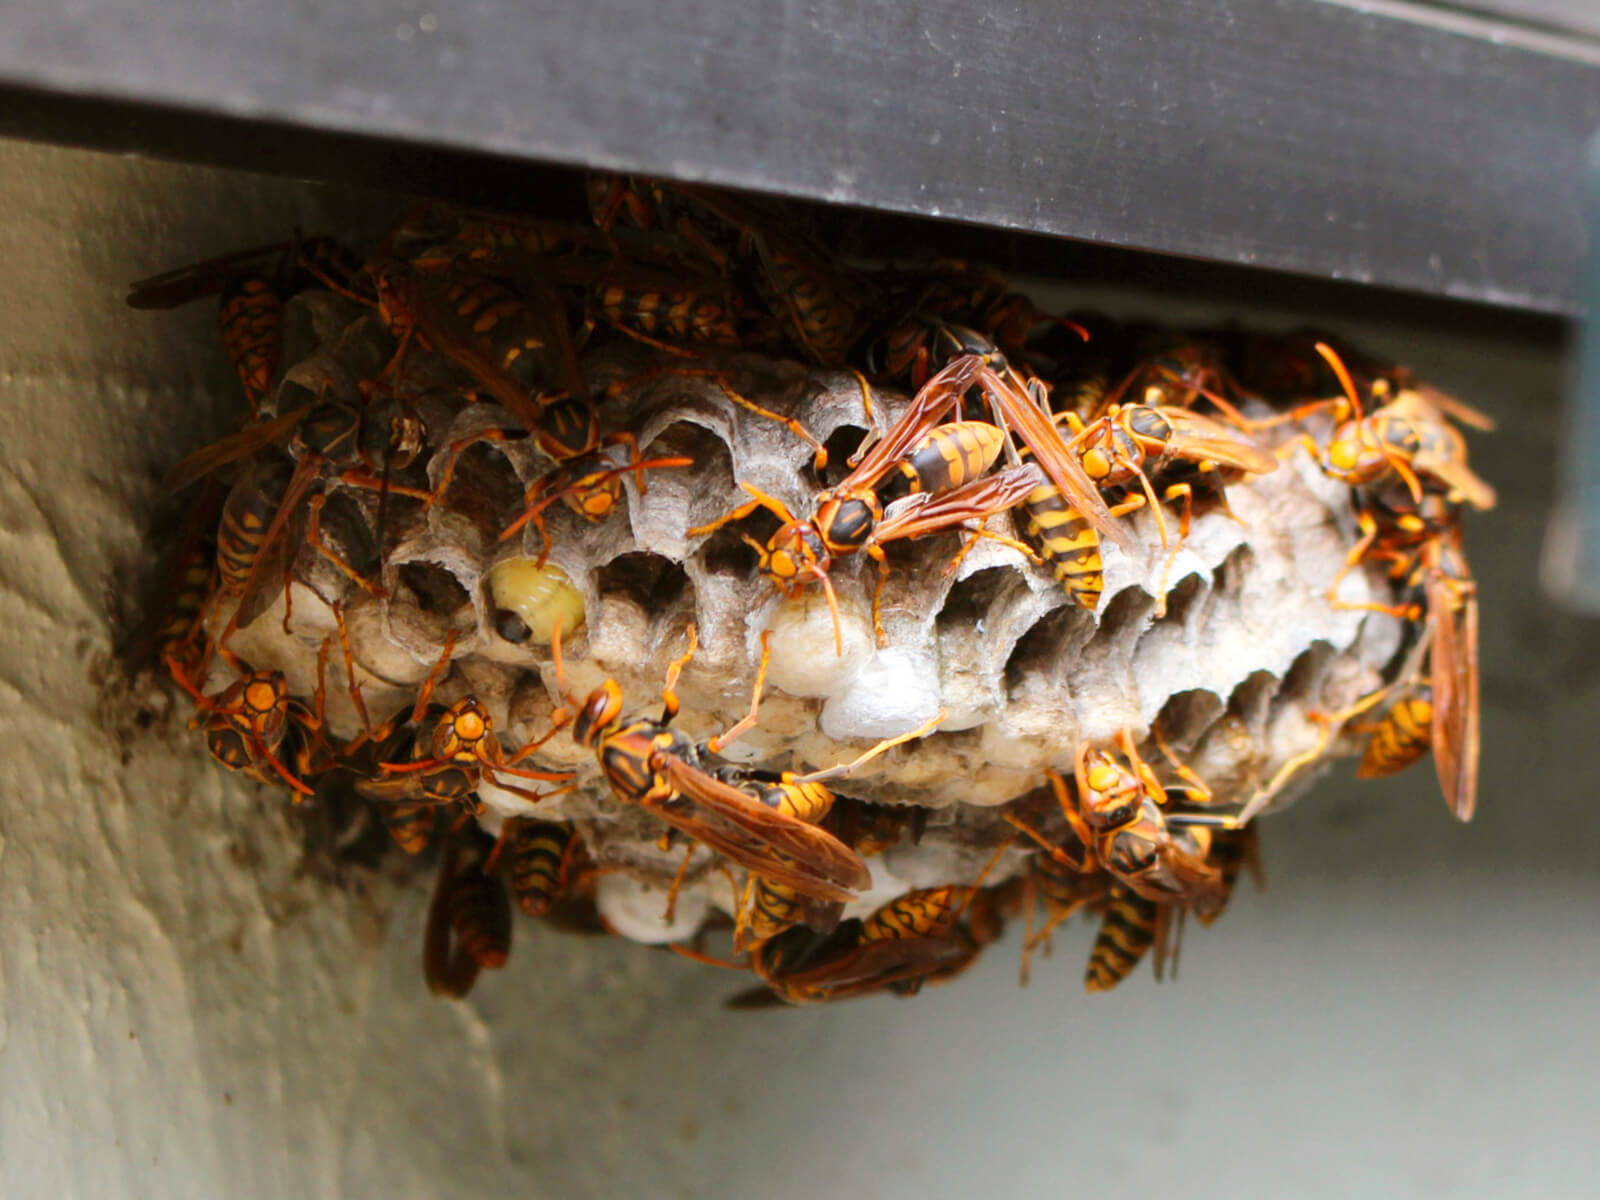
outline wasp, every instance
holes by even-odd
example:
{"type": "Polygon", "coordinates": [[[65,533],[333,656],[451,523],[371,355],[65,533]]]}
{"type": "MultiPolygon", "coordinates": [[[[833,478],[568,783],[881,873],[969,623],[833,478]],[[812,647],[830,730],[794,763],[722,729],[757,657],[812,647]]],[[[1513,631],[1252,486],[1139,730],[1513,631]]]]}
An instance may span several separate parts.
{"type": "Polygon", "coordinates": [[[834,810],[835,822],[840,837],[865,858],[877,856],[908,838],[913,845],[919,844],[927,826],[928,808],[913,804],[882,804],[863,801],[850,797],[836,797],[834,810]]]}
{"type": "Polygon", "coordinates": [[[563,501],[584,520],[602,521],[622,499],[622,474],[692,464],[682,456],[642,460],[632,434],[621,432],[603,437],[559,299],[547,289],[541,303],[530,303],[496,278],[470,275],[442,286],[396,264],[377,274],[382,313],[403,346],[414,333],[464,370],[523,427],[483,429],[446,447],[430,503],[446,496],[460,455],[477,442],[513,440],[531,433],[538,447],[558,465],[528,489],[525,511],[500,536],[507,540],[532,521],[543,529],[541,514],[552,502],[563,501]],[[601,447],[622,444],[628,451],[625,463],[617,464],[601,447]]]}
{"type": "Polygon", "coordinates": [[[738,251],[738,229],[698,201],[690,189],[633,176],[592,173],[586,178],[586,190],[592,221],[604,235],[615,238],[624,230],[650,235],[666,235],[678,263],[695,268],[708,266],[725,276],[731,274],[738,251]]]}
{"type": "Polygon", "coordinates": [[[1097,992],[1111,990],[1132,972],[1154,947],[1157,978],[1161,978],[1168,963],[1174,961],[1176,950],[1173,939],[1174,904],[1154,901],[1122,884],[1112,884],[1107,908],[1090,954],[1084,980],[1086,991],[1097,992]]]}
{"type": "MultiPolygon", "coordinates": [[[[740,917],[735,930],[734,949],[741,952],[801,922],[823,933],[834,928],[842,914],[842,903],[816,899],[791,884],[769,880],[751,872],[739,910],[740,917]]],[[[819,782],[803,782],[791,772],[773,773],[730,766],[717,768],[710,773],[720,781],[745,792],[762,805],[790,819],[820,826],[835,805],[835,795],[819,782]]],[[[736,735],[733,730],[712,741],[722,745],[736,735]]]]}
{"type": "Polygon", "coordinates": [[[657,338],[715,347],[737,347],[741,345],[736,308],[728,298],[710,290],[674,289],[655,289],[610,283],[596,286],[593,303],[601,317],[629,335],[646,335],[640,339],[658,346],[657,338]]]}
{"type": "Polygon", "coordinates": [[[401,346],[386,372],[393,371],[411,338],[417,338],[455,363],[529,431],[541,431],[545,425],[572,419],[589,435],[594,419],[586,406],[587,391],[559,298],[548,289],[533,303],[491,275],[467,274],[442,282],[393,262],[375,272],[379,313],[401,346]],[[556,395],[578,407],[575,414],[544,412],[556,395]]]}
{"type": "Polygon", "coordinates": [[[575,223],[449,206],[444,211],[444,221],[434,221],[430,232],[428,218],[437,211],[432,202],[424,201],[385,239],[384,250],[425,271],[519,269],[522,274],[558,261],[565,263],[586,252],[602,253],[612,248],[603,233],[575,223]],[[427,242],[421,250],[397,249],[401,244],[427,242]]]}
{"type": "MultiPolygon", "coordinates": [[[[624,717],[620,686],[608,679],[581,704],[566,689],[559,628],[553,642],[557,678],[562,694],[577,712],[571,723],[575,741],[594,751],[609,787],[620,800],[634,804],[763,878],[792,887],[820,901],[850,901],[871,879],[862,859],[830,833],[762,802],[704,770],[694,741],[670,726],[680,707],[675,688],[679,675],[696,650],[697,640],[691,625],[687,652],[671,664],[664,686],[661,718],[624,717]]],[[[788,781],[801,786],[845,773],[891,746],[923,734],[931,723],[910,734],[883,742],[850,764],[788,781]]]]}
{"type": "Polygon", "coordinates": [[[729,1006],[739,1008],[769,1007],[775,1002],[791,1005],[813,1005],[887,991],[904,996],[916,994],[927,982],[943,982],[970,967],[985,944],[998,935],[999,927],[992,914],[970,911],[982,906],[983,890],[966,885],[914,890],[878,908],[866,918],[849,920],[827,935],[798,925],[754,948],[750,967],[766,986],[734,997],[729,1006]]]}
{"type": "Polygon", "coordinates": [[[358,256],[330,238],[319,237],[258,247],[144,279],[131,285],[127,303],[138,309],[171,308],[209,294],[220,294],[219,320],[225,353],[245,392],[252,414],[258,414],[277,376],[281,353],[283,306],[290,297],[332,276],[349,288],[361,287],[362,264],[358,256]]]}
{"type": "Polygon", "coordinates": [[[1241,388],[1228,369],[1221,346],[1207,341],[1188,340],[1170,344],[1146,356],[1105,396],[1102,410],[1125,403],[1128,395],[1145,397],[1145,404],[1160,407],[1190,409],[1204,398],[1242,430],[1250,429],[1250,422],[1240,413],[1233,400],[1241,394],[1241,388]]]}
{"type": "Polygon", "coordinates": [[[1318,715],[1325,732],[1314,749],[1291,760],[1240,815],[1246,820],[1262,807],[1289,773],[1320,755],[1335,728],[1387,698],[1391,704],[1377,724],[1353,729],[1371,734],[1360,770],[1364,778],[1396,773],[1432,748],[1441,789],[1454,816],[1469,821],[1475,809],[1480,738],[1479,623],[1476,589],[1464,552],[1457,509],[1433,492],[1414,508],[1392,497],[1388,506],[1371,499],[1359,515],[1365,535],[1352,550],[1341,575],[1369,555],[1391,560],[1393,577],[1402,578],[1420,594],[1421,603],[1354,605],[1337,600],[1337,577],[1329,599],[1343,607],[1370,607],[1408,619],[1425,621],[1424,641],[1416,649],[1427,652],[1427,669],[1405,669],[1400,697],[1392,698],[1396,684],[1380,688],[1340,713],[1318,715]]]}
{"type": "Polygon", "coordinates": [[[415,725],[432,712],[432,725],[426,742],[416,740],[410,761],[384,761],[379,765],[385,776],[366,782],[366,794],[375,798],[382,790],[400,794],[407,788],[426,799],[457,800],[473,793],[481,780],[535,803],[557,793],[537,793],[507,783],[503,777],[563,783],[573,778],[572,772],[551,772],[517,766],[548,739],[531,741],[510,755],[503,749],[493,729],[489,713],[475,697],[469,695],[442,709],[423,707],[413,710],[411,721],[415,725]],[[408,775],[416,776],[415,782],[399,777],[408,775]]]}
{"type": "MultiPolygon", "coordinates": [[[[429,763],[428,767],[415,773],[398,775],[376,774],[355,781],[356,792],[379,804],[384,824],[403,851],[414,855],[420,853],[431,839],[440,811],[459,807],[464,814],[476,812],[479,806],[476,795],[479,773],[474,766],[450,759],[440,762],[432,759],[429,742],[420,736],[423,725],[407,723],[383,743],[377,754],[381,762],[429,763]]],[[[446,710],[435,707],[422,716],[433,721],[435,729],[446,716],[446,710]]]]}
{"type": "Polygon", "coordinates": [[[316,712],[290,697],[286,677],[277,671],[250,671],[214,696],[204,696],[175,663],[169,663],[175,678],[195,700],[200,709],[193,722],[201,726],[209,753],[220,765],[263,783],[280,783],[289,787],[298,799],[315,794],[307,778],[332,765],[321,736],[320,686],[316,712]]]}
{"type": "Polygon", "coordinates": [[[1133,508],[1148,504],[1156,520],[1163,547],[1171,545],[1160,501],[1183,500],[1184,507],[1179,537],[1186,537],[1192,517],[1194,489],[1188,481],[1172,484],[1158,500],[1151,478],[1176,460],[1194,463],[1211,472],[1233,470],[1255,475],[1270,473],[1278,466],[1276,455],[1242,438],[1228,426],[1185,408],[1145,403],[1111,404],[1100,417],[1086,423],[1070,411],[1065,415],[1073,433],[1069,446],[1094,484],[1101,489],[1138,485],[1139,490],[1128,498],[1133,508]]]}
{"type": "MultiPolygon", "coordinates": [[[[920,478],[917,466],[901,466],[914,451],[924,455],[923,462],[938,469],[917,490],[926,493],[934,485],[963,483],[969,469],[985,459],[962,449],[974,430],[961,423],[962,435],[933,435],[942,416],[959,405],[967,387],[986,376],[993,385],[996,407],[1025,438],[1062,448],[1054,428],[1029,400],[1008,387],[975,356],[959,358],[928,381],[899,420],[854,463],[853,469],[841,482],[819,493],[810,519],[799,519],[779,500],[747,484],[740,484],[753,498],[712,523],[689,530],[691,536],[708,534],[763,507],[784,522],[763,546],[754,542],[760,571],[785,595],[794,595],[813,581],[823,585],[834,620],[836,650],[842,653],[842,634],[829,569],[834,559],[891,539],[884,531],[877,531],[885,509],[878,488],[893,471],[901,481],[920,478]]],[[[896,528],[895,537],[913,537],[1000,510],[991,496],[968,492],[949,509],[923,505],[896,528]],[[926,520],[935,512],[947,519],[941,527],[926,520]]],[[[1106,507],[1071,455],[1042,453],[1038,458],[1047,475],[1053,466],[1075,482],[1058,484],[1083,495],[1086,515],[1115,529],[1106,507]]],[[[970,444],[995,445],[994,439],[985,435],[970,444]]]]}
{"type": "Polygon", "coordinates": [[[271,602],[270,580],[282,580],[287,599],[291,558],[301,545],[309,545],[356,586],[376,595],[380,586],[327,545],[320,532],[329,481],[380,493],[380,514],[389,495],[426,500],[431,493],[389,479],[390,456],[384,451],[382,472],[375,472],[362,434],[363,408],[343,401],[327,400],[304,405],[271,420],[257,422],[190,455],[169,473],[166,483],[174,491],[241,459],[246,464],[225,500],[218,535],[218,564],[221,595],[238,602],[219,643],[223,645],[234,630],[249,625],[271,602]],[[285,442],[289,458],[281,456],[285,442]]]}
{"type": "Polygon", "coordinates": [[[199,676],[203,663],[198,653],[204,642],[204,609],[217,583],[217,530],[225,491],[214,482],[186,506],[178,530],[152,577],[141,607],[142,614],[117,650],[121,658],[135,668],[176,663],[182,675],[199,676]]]}
{"type": "Polygon", "coordinates": [[[1279,416],[1251,423],[1257,427],[1300,419],[1321,409],[1330,409],[1336,425],[1325,446],[1305,434],[1288,444],[1305,446],[1326,474],[1353,487],[1365,487],[1397,479],[1405,485],[1414,503],[1422,503],[1425,492],[1443,492],[1451,502],[1464,502],[1480,510],[1493,507],[1497,499],[1493,488],[1468,467],[1465,440],[1446,418],[1450,415],[1477,429],[1492,430],[1494,423],[1486,415],[1439,391],[1405,387],[1397,391],[1388,379],[1380,377],[1370,387],[1375,406],[1365,413],[1353,376],[1338,353],[1326,342],[1316,342],[1315,349],[1337,376],[1342,394],[1332,399],[1316,400],[1279,416]]]}
{"type": "Polygon", "coordinates": [[[380,744],[378,774],[356,781],[357,793],[383,805],[384,820],[396,842],[409,854],[420,853],[433,833],[439,811],[458,806],[464,818],[480,810],[476,789],[485,778],[495,786],[535,803],[567,788],[540,793],[508,783],[502,776],[561,783],[571,779],[571,773],[540,771],[516,766],[543,742],[532,742],[508,756],[494,733],[488,712],[470,695],[445,708],[427,704],[430,688],[427,683],[408,719],[393,732],[375,730],[371,737],[380,744]],[[389,757],[404,754],[399,762],[389,757]]]}
{"type": "Polygon", "coordinates": [[[423,970],[430,992],[460,998],[468,994],[481,970],[502,968],[509,956],[512,932],[509,900],[499,879],[485,871],[482,847],[463,848],[459,842],[452,842],[444,853],[428,912],[424,937],[423,970]]]}
{"type": "Polygon", "coordinates": [[[1040,467],[1030,463],[1009,467],[993,475],[978,479],[943,494],[916,496],[877,524],[861,549],[878,563],[879,570],[872,603],[874,631],[881,646],[887,641],[881,618],[882,596],[888,577],[888,560],[881,547],[887,544],[965,527],[974,521],[978,523],[972,530],[974,537],[985,537],[1010,546],[1028,558],[1034,559],[1031,547],[985,529],[983,524],[991,517],[1015,507],[1044,484],[1040,467]]]}
{"type": "MultiPolygon", "coordinates": [[[[1074,788],[1053,772],[1050,777],[1074,845],[1092,850],[1092,858],[1052,844],[1011,816],[1011,823],[1034,837],[1050,853],[1071,867],[1086,871],[1093,863],[1111,873],[1126,888],[1156,902],[1176,901],[1204,905],[1216,902],[1223,887],[1220,873],[1206,861],[1213,826],[1220,820],[1209,815],[1166,814],[1170,789],[1160,783],[1151,767],[1139,755],[1127,730],[1120,731],[1116,741],[1127,765],[1106,750],[1083,743],[1075,755],[1074,788]]],[[[1186,800],[1201,806],[1211,802],[1211,793],[1191,770],[1176,766],[1188,785],[1181,789],[1186,800]]]]}
{"type": "Polygon", "coordinates": [[[978,353],[996,367],[1021,362],[1028,356],[1028,344],[1035,331],[1047,325],[1069,330],[1080,344],[1090,341],[1089,331],[1076,321],[1042,312],[1028,297],[1012,291],[1002,275],[955,260],[944,260],[931,267],[932,278],[910,304],[910,314],[897,318],[893,325],[867,345],[865,365],[870,374],[882,381],[905,380],[919,389],[931,374],[961,354],[978,353]]]}
{"type": "Polygon", "coordinates": [[[1359,778],[1379,778],[1399,773],[1417,762],[1430,749],[1432,720],[1434,707],[1432,688],[1422,681],[1408,689],[1406,694],[1391,702],[1379,720],[1368,727],[1351,726],[1352,730],[1369,734],[1357,772],[1359,778]]]}
{"type": "Polygon", "coordinates": [[[1248,865],[1260,889],[1262,881],[1255,827],[1210,830],[1206,860],[1220,875],[1220,892],[1203,904],[1188,904],[1178,901],[1156,901],[1121,883],[1112,883],[1107,898],[1107,907],[1086,968],[1085,987],[1089,992],[1108,991],[1128,976],[1153,949],[1155,976],[1160,982],[1169,966],[1175,978],[1184,920],[1191,910],[1204,926],[1212,924],[1225,909],[1241,870],[1248,865]]]}
{"type": "Polygon", "coordinates": [[[583,846],[582,840],[571,824],[509,817],[484,869],[492,873],[497,865],[503,866],[518,907],[529,917],[546,917],[554,904],[567,893],[583,846]]]}
{"type": "Polygon", "coordinates": [[[726,273],[732,268],[734,254],[754,265],[754,290],[778,324],[785,340],[822,367],[841,365],[860,338],[877,290],[870,279],[843,267],[784,216],[763,207],[759,202],[691,185],[652,185],[650,194],[659,226],[664,216],[672,221],[672,231],[726,273]],[[730,233],[737,243],[733,256],[725,248],[730,233]],[[713,233],[707,214],[727,232],[713,233]]]}

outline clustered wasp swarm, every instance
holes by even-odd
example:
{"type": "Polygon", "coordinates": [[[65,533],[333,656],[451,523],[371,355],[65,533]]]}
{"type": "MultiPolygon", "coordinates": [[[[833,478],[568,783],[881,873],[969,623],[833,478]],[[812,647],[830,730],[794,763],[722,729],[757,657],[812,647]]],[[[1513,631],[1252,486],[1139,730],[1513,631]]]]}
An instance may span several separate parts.
{"type": "MultiPolygon", "coordinates": [[[[136,282],[128,303],[157,309],[217,295],[224,347],[244,393],[240,428],[183,459],[167,478],[189,513],[160,598],[132,644],[192,697],[207,749],[221,766],[315,804],[334,786],[360,798],[403,853],[439,859],[423,954],[428,987],[458,997],[510,954],[513,907],[539,920],[607,931],[606,890],[619,878],[652,880],[669,923],[685,882],[718,894],[731,923],[730,959],[678,938],[681,955],[749,971],[760,985],[733,1005],[814,1004],[884,991],[905,996],[963,972],[1013,918],[1023,920],[1022,967],[1075,914],[1099,919],[1084,980],[1092,992],[1114,987],[1145,958],[1174,970],[1184,921],[1219,917],[1245,865],[1260,879],[1253,818],[1335,748],[1361,747],[1361,776],[1391,775],[1432,751],[1446,803],[1464,821],[1475,809],[1478,753],[1478,609],[1461,516],[1494,505],[1494,490],[1471,469],[1458,423],[1485,430],[1488,418],[1409,373],[1318,337],[1181,334],[1042,310],[995,272],[959,260],[872,269],[844,259],[806,222],[774,202],[634,178],[592,176],[578,223],[420,205],[364,257],[327,238],[295,238],[136,282]],[[858,766],[915,760],[920,746],[967,728],[941,708],[809,771],[778,758],[795,714],[763,715],[776,613],[815,590],[827,607],[829,636],[808,655],[819,672],[889,642],[884,588],[918,539],[932,539],[947,576],[982,542],[1000,546],[1070,620],[1109,622],[1108,562],[1134,563],[1158,620],[1199,520],[1236,517],[1228,498],[1277,472],[1308,472],[1347,490],[1345,556],[1319,600],[1333,613],[1379,612],[1400,628],[1398,648],[1366,694],[1307,703],[1301,750],[1214,791],[1196,737],[1170,739],[1165,717],[1063,736],[1053,760],[980,818],[936,819],[910,794],[890,804],[851,794],[858,766]],[[566,549],[638,516],[655,481],[704,477],[704,444],[664,437],[648,396],[687,388],[808,459],[817,484],[797,506],[733,463],[740,500],[717,509],[711,491],[674,530],[688,554],[738,556],[766,586],[749,608],[749,657],[760,655],[747,713],[711,737],[679,694],[700,648],[692,612],[676,623],[657,716],[625,703],[641,672],[583,637],[585,582],[566,575],[566,549]],[[825,442],[797,405],[744,389],[753,357],[847,380],[864,434],[825,442]],[[285,371],[284,314],[294,301],[339,307],[377,352],[335,347],[331,369],[285,371]],[[488,562],[481,599],[452,593],[448,557],[401,554],[443,525],[488,562]],[[943,842],[953,878],[883,899],[888,858],[943,842]],[[660,843],[651,862],[610,853],[594,811],[569,802],[598,794],[607,822],[628,821],[660,843]],[[857,554],[873,562],[867,646],[846,639],[842,579],[859,595],[857,554]],[[369,654],[370,629],[393,634],[395,605],[414,614],[403,661],[369,654]],[[271,656],[271,629],[315,654],[310,669],[271,656]],[[473,665],[488,652],[522,681],[497,691],[473,665]],[[587,696],[568,678],[587,648],[587,696]],[[455,610],[482,603],[490,614],[475,628],[455,610]]],[[[646,617],[671,613],[659,579],[638,593],[646,617]]]]}

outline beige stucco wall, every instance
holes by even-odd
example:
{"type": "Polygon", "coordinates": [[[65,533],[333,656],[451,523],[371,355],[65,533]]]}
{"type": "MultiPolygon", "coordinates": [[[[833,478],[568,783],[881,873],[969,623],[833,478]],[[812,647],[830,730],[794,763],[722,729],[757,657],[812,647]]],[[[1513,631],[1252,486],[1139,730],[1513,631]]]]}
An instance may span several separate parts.
{"type": "MultiPolygon", "coordinates": [[[[739,983],[656,951],[557,937],[520,923],[511,966],[458,1005],[427,997],[415,963],[426,881],[377,882],[355,894],[302,875],[279,797],[239,787],[208,764],[176,714],[140,731],[125,696],[103,690],[109,604],[136,555],[158,468],[225,426],[231,387],[212,339],[210,306],[151,316],[121,306],[129,279],[301,229],[376,227],[390,202],[244,176],[0,142],[0,1193],[147,1196],[1003,1195],[1038,1193],[1400,1195],[1584,1194],[1600,1173],[1593,1064],[1600,1059],[1600,827],[1591,775],[1598,639],[1589,624],[1547,612],[1533,587],[1558,375],[1549,353],[1474,334],[1364,330],[1508,422],[1479,457],[1506,502],[1470,534],[1484,588],[1486,739],[1481,819],[1467,830],[1450,824],[1425,769],[1383,786],[1332,786],[1264,829],[1271,889],[1189,939],[1180,983],[1156,988],[1144,974],[1106,998],[1085,998],[1077,985],[1090,931],[1067,931],[1027,992],[1014,988],[1013,940],[957,988],[811,1013],[725,1014],[716,1003],[739,983]]],[[[1106,307],[1151,310],[1147,299],[1103,294],[1106,307]]],[[[1224,312],[1200,302],[1171,316],[1224,312]]]]}

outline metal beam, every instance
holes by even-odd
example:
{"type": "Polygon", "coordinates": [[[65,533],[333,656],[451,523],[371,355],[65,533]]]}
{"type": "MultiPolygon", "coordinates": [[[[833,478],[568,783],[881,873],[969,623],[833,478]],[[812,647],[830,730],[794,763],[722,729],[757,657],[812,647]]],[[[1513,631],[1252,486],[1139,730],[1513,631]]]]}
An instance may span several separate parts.
{"type": "MultiPolygon", "coordinates": [[[[1411,8],[1362,9],[1314,0],[933,0],[583,0],[480,0],[452,7],[421,0],[307,0],[280,6],[241,0],[16,0],[0,9],[0,131],[296,171],[295,137],[355,139],[383,169],[367,182],[407,186],[408,156],[449,163],[449,152],[643,172],[1558,313],[1575,310],[1582,144],[1600,121],[1600,53],[1583,38],[1515,37],[1470,17],[1414,20],[1411,8]],[[232,134],[202,149],[197,115],[232,134]]],[[[311,154],[301,173],[323,173],[311,154]]]]}

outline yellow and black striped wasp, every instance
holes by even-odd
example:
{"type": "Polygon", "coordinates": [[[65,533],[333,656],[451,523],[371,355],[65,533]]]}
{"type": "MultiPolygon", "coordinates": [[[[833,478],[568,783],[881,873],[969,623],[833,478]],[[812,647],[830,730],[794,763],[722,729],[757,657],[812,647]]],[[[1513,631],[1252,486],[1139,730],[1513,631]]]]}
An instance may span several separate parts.
{"type": "Polygon", "coordinates": [[[769,331],[739,321],[739,341],[748,347],[769,341],[822,366],[841,366],[864,330],[868,314],[877,299],[877,288],[868,276],[849,270],[785,216],[761,201],[695,185],[658,182],[629,177],[596,175],[589,180],[591,212],[598,226],[607,232],[622,222],[638,230],[670,234],[682,249],[686,266],[712,268],[733,285],[743,284],[753,303],[739,308],[765,309],[770,319],[769,331]]]}
{"type": "Polygon", "coordinates": [[[505,872],[518,908],[529,917],[540,918],[549,914],[553,906],[567,894],[577,874],[577,864],[583,853],[583,841],[571,823],[536,820],[532,818],[513,817],[507,819],[484,868],[486,873],[492,873],[498,867],[505,872]]]}
{"type": "Polygon", "coordinates": [[[1279,465],[1275,455],[1230,426],[1181,406],[1137,402],[1110,404],[1101,415],[1086,423],[1074,413],[1065,414],[1072,431],[1069,446],[1090,479],[1101,489],[1130,488],[1128,502],[1133,508],[1148,504],[1155,518],[1164,548],[1170,544],[1161,502],[1183,501],[1179,540],[1188,535],[1195,489],[1189,480],[1170,484],[1158,498],[1152,479],[1177,462],[1194,464],[1219,482],[1228,470],[1256,476],[1272,472],[1279,465]]]}
{"type": "Polygon", "coordinates": [[[798,925],[753,948],[749,966],[765,986],[733,997],[729,1006],[744,1009],[833,1002],[886,991],[902,996],[916,995],[925,984],[944,982],[969,968],[984,947],[998,936],[1003,925],[993,904],[993,890],[960,884],[914,890],[879,907],[865,918],[846,921],[828,935],[798,925]]]}
{"type": "Polygon", "coordinates": [[[431,493],[391,478],[391,464],[397,460],[394,439],[381,417],[397,424],[403,419],[398,409],[373,410],[360,400],[319,398],[272,419],[259,421],[188,456],[169,473],[165,484],[173,493],[227,466],[243,465],[223,505],[217,547],[220,596],[238,602],[217,644],[224,647],[233,630],[249,625],[272,601],[275,583],[289,596],[290,568],[301,546],[309,546],[356,586],[375,595],[381,589],[378,581],[330,547],[322,535],[323,514],[334,485],[378,493],[381,507],[391,496],[425,501],[431,493]]]}
{"type": "MultiPolygon", "coordinates": [[[[799,922],[824,933],[836,926],[842,914],[842,902],[817,899],[789,883],[770,880],[752,872],[748,875],[744,897],[740,900],[733,949],[740,953],[799,922]]],[[[743,791],[765,807],[806,824],[821,826],[832,810],[836,798],[829,789],[819,782],[800,782],[792,772],[765,772],[743,767],[721,766],[708,772],[719,781],[743,791]]],[[[718,741],[724,744],[732,738],[726,733],[718,741]]]]}
{"type": "Polygon", "coordinates": [[[1208,840],[1207,863],[1218,871],[1222,890],[1203,904],[1188,904],[1178,901],[1157,902],[1120,882],[1112,882],[1105,899],[1105,911],[1085,972],[1085,989],[1092,992],[1111,990],[1131,973],[1152,950],[1156,979],[1161,981],[1170,967],[1175,978],[1184,919],[1191,911],[1204,926],[1213,923],[1226,907],[1241,869],[1247,865],[1255,875],[1258,890],[1262,883],[1254,826],[1236,830],[1216,829],[1208,840]]]}
{"type": "Polygon", "coordinates": [[[1327,475],[1353,487],[1369,487],[1399,480],[1410,494],[1413,503],[1420,505],[1427,493],[1442,493],[1451,503],[1465,503],[1481,510],[1493,507],[1496,501],[1495,489],[1469,468],[1464,437],[1449,423],[1450,416],[1482,431],[1494,428],[1490,417],[1439,390],[1397,386],[1386,376],[1378,376],[1370,386],[1371,410],[1364,407],[1355,380],[1339,353],[1329,343],[1316,342],[1314,347],[1338,379],[1342,393],[1331,399],[1311,401],[1284,414],[1250,423],[1258,428],[1299,419],[1325,408],[1331,411],[1336,425],[1325,445],[1306,433],[1289,444],[1305,446],[1327,475]]]}
{"type": "MultiPolygon", "coordinates": [[[[660,719],[624,716],[620,685],[608,679],[581,703],[567,691],[559,629],[552,643],[558,684],[575,717],[563,711],[562,720],[571,720],[574,740],[594,751],[609,787],[620,800],[634,804],[762,878],[789,886],[821,902],[848,901],[870,883],[870,874],[860,856],[824,830],[715,777],[703,765],[695,742],[670,726],[680,707],[675,684],[698,644],[691,625],[687,652],[672,664],[663,687],[663,710],[660,719]]],[[[891,746],[925,733],[936,721],[902,737],[886,740],[850,764],[790,779],[791,784],[811,784],[844,773],[891,746]]]]}
{"type": "Polygon", "coordinates": [[[284,674],[276,671],[248,671],[213,697],[204,695],[175,662],[168,661],[175,680],[194,698],[199,710],[192,723],[201,727],[210,754],[222,766],[259,782],[286,785],[299,800],[316,792],[307,779],[332,765],[332,759],[322,733],[320,688],[314,709],[292,698],[284,674]]]}
{"type": "MultiPolygon", "coordinates": [[[[989,481],[969,477],[976,468],[987,469],[1004,440],[980,422],[957,422],[940,428],[940,419],[959,406],[968,387],[986,375],[1000,382],[978,357],[965,355],[932,377],[886,434],[861,453],[846,478],[818,494],[811,518],[800,519],[781,501],[747,484],[740,484],[753,498],[711,523],[689,530],[692,536],[706,535],[763,507],[783,522],[764,545],[755,543],[760,571],[785,595],[794,595],[813,582],[823,585],[834,620],[837,650],[843,652],[837,605],[828,569],[836,558],[898,538],[914,537],[985,517],[1008,507],[986,492],[961,490],[989,481]],[[897,488],[917,492],[892,531],[878,529],[885,512],[880,490],[891,475],[895,478],[889,494],[897,488]],[[936,492],[949,488],[952,499],[942,508],[936,492]]],[[[1006,385],[994,401],[1013,429],[1026,424],[1021,436],[1060,440],[1050,422],[1024,397],[1025,414],[1015,411],[1018,393],[1006,385]]],[[[1085,499],[1085,510],[1111,519],[1099,497],[1070,456],[1040,455],[1041,467],[1059,466],[1092,501],[1085,499]]]]}
{"type": "Polygon", "coordinates": [[[323,286],[325,280],[334,279],[345,289],[361,290],[363,267],[360,257],[330,238],[317,237],[270,244],[195,264],[132,283],[126,303],[137,309],[170,309],[207,295],[220,294],[220,324],[224,350],[243,387],[253,415],[258,415],[279,374],[284,304],[299,291],[323,286]]]}
{"type": "Polygon", "coordinates": [[[1352,732],[1369,734],[1358,776],[1368,778],[1399,773],[1432,748],[1441,790],[1452,813],[1462,821],[1470,820],[1475,810],[1480,740],[1479,621],[1476,587],[1463,549],[1459,505],[1436,492],[1425,490],[1420,503],[1413,503],[1408,490],[1394,483],[1387,488],[1365,489],[1357,498],[1361,536],[1329,590],[1330,603],[1342,608],[1369,608],[1421,623],[1422,634],[1394,682],[1369,693],[1341,712],[1315,714],[1324,731],[1314,748],[1291,759],[1239,814],[1241,824],[1255,815],[1297,770],[1319,757],[1338,727],[1388,701],[1377,723],[1347,726],[1352,732]],[[1368,560],[1389,563],[1389,576],[1410,592],[1398,604],[1351,604],[1338,598],[1339,582],[1348,571],[1368,560]]]}

